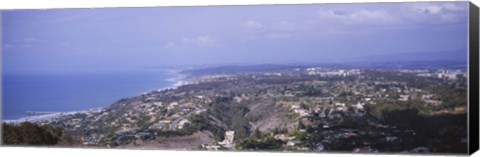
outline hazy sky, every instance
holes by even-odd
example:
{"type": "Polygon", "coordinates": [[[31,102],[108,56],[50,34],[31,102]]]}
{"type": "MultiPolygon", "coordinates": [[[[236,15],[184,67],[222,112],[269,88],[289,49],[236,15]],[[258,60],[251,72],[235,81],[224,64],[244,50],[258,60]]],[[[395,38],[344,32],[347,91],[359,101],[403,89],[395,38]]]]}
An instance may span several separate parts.
{"type": "Polygon", "coordinates": [[[3,67],[5,72],[54,72],[107,69],[137,68],[157,66],[166,66],[235,63],[274,63],[319,62],[338,60],[342,58],[383,54],[454,50],[467,48],[468,27],[468,2],[436,3],[389,3],[345,4],[295,5],[252,6],[128,8],[100,9],[13,10],[2,12],[2,31],[3,67]]]}

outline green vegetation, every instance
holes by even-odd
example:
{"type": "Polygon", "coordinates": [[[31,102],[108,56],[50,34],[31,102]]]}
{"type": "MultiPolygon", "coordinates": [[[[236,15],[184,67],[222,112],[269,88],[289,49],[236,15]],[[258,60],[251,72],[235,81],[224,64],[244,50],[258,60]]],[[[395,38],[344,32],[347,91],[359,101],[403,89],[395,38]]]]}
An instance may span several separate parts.
{"type": "MultiPolygon", "coordinates": [[[[208,75],[199,79],[198,83],[181,86],[175,89],[156,91],[120,101],[103,111],[79,114],[53,122],[55,126],[63,126],[68,134],[86,137],[86,143],[112,146],[140,146],[144,143],[153,143],[162,138],[176,140],[176,137],[187,136],[200,132],[211,132],[215,137],[201,133],[189,141],[201,140],[205,149],[217,149],[258,150],[320,151],[338,151],[393,152],[410,151],[418,147],[427,148],[432,152],[440,152],[445,151],[464,152],[467,144],[461,141],[466,137],[465,111],[466,103],[466,87],[465,80],[444,78],[424,77],[411,72],[407,73],[387,70],[323,69],[311,70],[307,75],[301,68],[297,70],[286,70],[277,75],[261,73],[237,73],[221,75],[208,75]],[[226,130],[234,131],[233,141],[235,148],[228,144],[218,142],[224,140],[226,130]],[[323,73],[322,75],[310,74],[310,72],[323,73]]],[[[196,148],[198,143],[192,142],[189,148],[196,148]]],[[[177,145],[179,148],[189,144],[185,142],[177,145]]]]}
{"type": "Polygon", "coordinates": [[[249,110],[247,106],[247,104],[241,103],[237,103],[233,102],[232,97],[218,97],[214,99],[213,103],[211,103],[210,108],[208,112],[208,114],[214,116],[212,117],[217,117],[230,129],[235,131],[235,136],[239,138],[239,139],[243,138],[247,136],[248,128],[248,121],[249,120],[244,117],[247,112],[249,112],[249,110]]]}
{"type": "Polygon", "coordinates": [[[267,137],[266,139],[260,140],[253,138],[248,138],[239,143],[236,148],[240,150],[266,150],[270,151],[281,150],[283,144],[285,144],[283,141],[275,139],[272,137],[267,137]]]}
{"type": "Polygon", "coordinates": [[[9,145],[56,145],[62,138],[62,128],[55,127],[48,125],[40,125],[33,123],[28,122],[24,122],[18,125],[14,125],[3,123],[3,127],[2,144],[9,145]]]}
{"type": "Polygon", "coordinates": [[[223,137],[225,130],[222,128],[211,124],[210,121],[206,115],[200,115],[198,116],[194,116],[190,119],[191,123],[187,123],[183,129],[176,130],[158,131],[157,132],[157,136],[166,137],[182,136],[191,135],[196,132],[199,131],[205,131],[203,130],[209,131],[214,134],[215,137],[217,141],[219,141],[224,138],[223,137]]]}

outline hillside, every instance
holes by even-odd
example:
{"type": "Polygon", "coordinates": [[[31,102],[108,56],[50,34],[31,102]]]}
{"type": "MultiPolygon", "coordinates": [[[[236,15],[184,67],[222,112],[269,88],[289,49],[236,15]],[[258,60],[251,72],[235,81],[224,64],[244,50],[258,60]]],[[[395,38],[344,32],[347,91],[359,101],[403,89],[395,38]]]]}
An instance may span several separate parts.
{"type": "Polygon", "coordinates": [[[324,151],[373,152],[443,152],[466,153],[466,124],[460,123],[466,121],[466,79],[464,73],[456,70],[448,71],[396,71],[322,68],[314,67],[293,69],[289,68],[254,71],[246,71],[239,73],[211,72],[189,77],[190,83],[176,88],[150,92],[137,96],[120,100],[103,109],[51,119],[40,123],[63,128],[64,135],[81,139],[84,146],[116,148],[159,149],[256,150],[279,151],[324,151]]]}

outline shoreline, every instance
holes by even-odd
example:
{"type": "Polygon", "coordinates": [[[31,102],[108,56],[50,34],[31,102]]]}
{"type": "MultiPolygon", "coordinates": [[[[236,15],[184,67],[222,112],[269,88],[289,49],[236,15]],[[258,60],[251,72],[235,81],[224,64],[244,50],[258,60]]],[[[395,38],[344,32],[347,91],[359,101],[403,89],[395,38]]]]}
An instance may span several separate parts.
{"type": "Polygon", "coordinates": [[[54,113],[41,115],[29,116],[14,120],[2,120],[3,123],[14,124],[19,124],[24,122],[28,122],[37,123],[45,121],[52,119],[60,118],[62,117],[76,114],[81,113],[96,112],[94,111],[102,110],[102,108],[93,108],[95,109],[90,109],[83,111],[78,111],[60,112],[54,113]]]}
{"type": "MultiPolygon", "coordinates": [[[[19,124],[25,122],[31,122],[36,123],[53,119],[61,118],[67,116],[73,115],[81,113],[96,112],[100,111],[107,107],[111,105],[112,103],[108,104],[108,105],[100,107],[87,109],[82,111],[77,111],[57,112],[48,114],[29,116],[22,117],[18,119],[3,119],[2,117],[2,123],[15,124],[19,124]]],[[[168,69],[170,70],[166,70],[167,75],[172,75],[172,77],[165,78],[164,80],[172,83],[168,86],[163,88],[160,88],[155,90],[151,90],[144,92],[142,92],[138,95],[142,95],[157,91],[161,91],[171,89],[176,89],[177,87],[190,84],[191,82],[184,80],[188,76],[184,74],[180,74],[181,71],[173,69],[168,69]]],[[[136,95],[132,97],[139,96],[137,95],[136,95]]]]}

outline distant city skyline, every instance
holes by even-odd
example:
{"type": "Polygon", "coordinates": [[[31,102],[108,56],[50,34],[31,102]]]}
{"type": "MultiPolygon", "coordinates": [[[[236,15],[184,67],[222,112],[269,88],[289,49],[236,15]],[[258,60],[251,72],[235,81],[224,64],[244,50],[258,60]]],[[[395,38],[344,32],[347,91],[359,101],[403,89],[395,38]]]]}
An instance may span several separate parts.
{"type": "Polygon", "coordinates": [[[401,54],[447,52],[451,51],[466,58],[468,34],[468,2],[416,2],[412,3],[313,4],[309,5],[272,5],[238,6],[182,7],[84,9],[20,10],[10,10],[2,11],[2,29],[3,72],[8,73],[57,73],[83,71],[95,71],[109,69],[121,69],[151,67],[165,67],[212,64],[272,64],[325,62],[379,55],[394,56],[401,54]]]}

